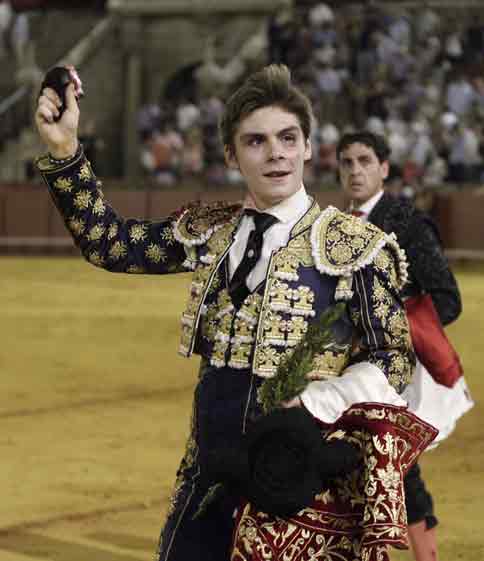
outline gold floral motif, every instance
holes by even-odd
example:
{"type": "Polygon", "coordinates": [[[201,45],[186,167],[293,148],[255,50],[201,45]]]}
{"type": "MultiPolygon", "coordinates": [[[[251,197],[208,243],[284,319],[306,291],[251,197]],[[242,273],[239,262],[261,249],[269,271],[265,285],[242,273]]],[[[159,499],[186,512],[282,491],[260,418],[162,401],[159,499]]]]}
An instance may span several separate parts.
{"type": "Polygon", "coordinates": [[[314,225],[311,239],[317,267],[321,270],[332,271],[336,274],[347,274],[360,268],[369,261],[384,243],[386,234],[371,224],[365,223],[352,216],[343,213],[334,208],[328,207],[321,215],[314,225]]]}
{"type": "Polygon", "coordinates": [[[161,237],[165,242],[167,246],[173,245],[175,243],[175,239],[172,226],[170,225],[171,226],[162,229],[161,233],[161,237]]]}
{"type": "Polygon", "coordinates": [[[202,325],[201,332],[203,337],[212,342],[215,338],[218,323],[216,319],[217,311],[218,311],[216,305],[213,304],[208,306],[206,312],[202,317],[202,325]]]}
{"type": "Polygon", "coordinates": [[[233,308],[233,306],[232,301],[227,289],[223,289],[225,290],[220,291],[219,296],[218,294],[217,304],[219,311],[221,311],[233,308]]]}
{"type": "Polygon", "coordinates": [[[297,254],[292,252],[284,251],[280,251],[274,259],[274,265],[276,273],[281,273],[288,276],[292,277],[296,275],[300,264],[300,260],[297,254]]]}
{"type": "Polygon", "coordinates": [[[309,230],[311,226],[319,215],[321,211],[319,206],[313,197],[312,199],[311,206],[304,216],[300,220],[294,227],[291,233],[292,238],[298,237],[299,234],[307,229],[309,230]]]}
{"type": "Polygon", "coordinates": [[[402,343],[408,344],[410,339],[409,327],[407,318],[403,309],[399,307],[391,316],[388,321],[388,330],[391,336],[393,343],[402,343]]]}
{"type": "Polygon", "coordinates": [[[401,352],[395,351],[390,351],[391,359],[390,357],[389,376],[389,381],[391,385],[398,379],[399,385],[394,387],[400,387],[409,383],[412,375],[410,366],[407,360],[404,359],[401,352]]]}
{"type": "Polygon", "coordinates": [[[314,358],[312,366],[311,378],[316,379],[318,375],[324,376],[339,376],[346,366],[348,361],[348,353],[338,349],[339,350],[327,350],[314,358]]]}
{"type": "Polygon", "coordinates": [[[98,251],[93,251],[88,255],[89,262],[98,267],[102,267],[104,264],[104,260],[100,255],[98,251]]]}
{"type": "Polygon", "coordinates": [[[194,320],[200,303],[200,295],[198,290],[194,290],[193,283],[190,290],[190,295],[183,315],[190,318],[194,320]]]}
{"type": "Polygon", "coordinates": [[[270,347],[266,347],[258,350],[256,357],[255,372],[263,376],[266,375],[273,375],[281,359],[281,354],[275,349],[270,347]]]}
{"type": "Polygon", "coordinates": [[[389,292],[381,283],[378,277],[375,276],[373,280],[372,293],[372,300],[374,304],[373,311],[375,315],[380,321],[383,327],[386,327],[387,321],[393,302],[389,292]]]}
{"type": "Polygon", "coordinates": [[[214,232],[208,241],[207,245],[209,252],[215,255],[219,255],[224,252],[228,245],[231,237],[231,233],[234,229],[236,223],[229,222],[218,229],[214,232]]]}
{"type": "Polygon", "coordinates": [[[253,338],[254,325],[243,318],[236,317],[234,325],[235,332],[235,336],[244,338],[248,337],[253,338]]]}
{"type": "Polygon", "coordinates": [[[109,225],[107,237],[110,240],[116,237],[118,233],[118,224],[116,223],[112,223],[109,225]]]}
{"type": "Polygon", "coordinates": [[[172,494],[169,501],[167,512],[167,517],[169,517],[174,511],[176,507],[182,490],[187,480],[186,472],[194,465],[196,457],[198,453],[198,448],[195,441],[193,423],[193,412],[191,424],[192,426],[192,431],[187,441],[185,449],[185,453],[181,463],[179,474],[178,474],[172,494]]]}
{"type": "Polygon", "coordinates": [[[335,229],[334,229],[327,232],[327,240],[330,242],[335,243],[339,242],[342,238],[342,236],[341,232],[335,229]]]}
{"type": "Polygon", "coordinates": [[[227,339],[228,340],[230,334],[233,318],[233,314],[234,310],[231,310],[231,313],[227,313],[220,317],[219,320],[219,330],[227,339]]]}
{"type": "Polygon", "coordinates": [[[98,241],[103,235],[105,231],[105,228],[103,224],[95,224],[89,231],[87,238],[91,241],[98,241]]]}
{"type": "Polygon", "coordinates": [[[92,202],[92,194],[90,191],[82,190],[74,197],[74,205],[80,210],[84,210],[88,209],[92,202]]]}
{"type": "Polygon", "coordinates": [[[329,251],[330,256],[333,262],[340,264],[340,265],[349,263],[353,257],[353,253],[351,247],[347,245],[339,244],[341,245],[334,245],[329,251]]]}
{"type": "Polygon", "coordinates": [[[382,302],[380,302],[374,306],[373,311],[374,315],[380,320],[383,327],[385,327],[388,315],[390,310],[390,306],[386,303],[382,302]]]}
{"type": "Polygon", "coordinates": [[[145,252],[146,258],[152,262],[155,263],[165,262],[167,258],[166,255],[166,251],[157,244],[152,243],[146,248],[145,252]]]}
{"type": "Polygon", "coordinates": [[[93,206],[93,213],[98,216],[100,216],[104,215],[106,208],[104,201],[101,197],[98,197],[95,202],[93,206]]]}
{"type": "Polygon", "coordinates": [[[133,244],[136,244],[146,239],[146,230],[147,228],[145,224],[139,223],[130,227],[129,233],[130,239],[133,244]]]}
{"type": "Polygon", "coordinates": [[[304,233],[290,239],[288,244],[285,248],[281,248],[276,254],[273,260],[274,269],[277,277],[297,280],[297,274],[298,270],[301,266],[308,267],[313,266],[314,263],[311,251],[311,246],[309,241],[310,231],[304,233]]]}
{"type": "Polygon", "coordinates": [[[377,253],[374,262],[375,268],[385,273],[387,273],[392,267],[392,263],[388,253],[385,251],[381,251],[377,253]]]}
{"type": "Polygon", "coordinates": [[[109,257],[114,260],[119,260],[120,258],[124,258],[127,254],[127,248],[125,243],[121,241],[117,241],[110,247],[109,252],[109,257]]]}
{"type": "Polygon", "coordinates": [[[136,265],[130,265],[126,270],[127,273],[137,274],[141,274],[145,273],[145,269],[143,267],[136,265]]]}
{"type": "Polygon", "coordinates": [[[269,294],[271,305],[275,310],[278,307],[283,309],[290,308],[291,305],[292,291],[287,283],[281,282],[277,280],[273,284],[269,294]]]}
{"type": "Polygon", "coordinates": [[[301,285],[293,290],[292,297],[294,301],[293,310],[297,313],[301,313],[304,315],[314,315],[313,307],[315,296],[313,291],[310,287],[301,285]]]}
{"type": "Polygon", "coordinates": [[[293,317],[287,322],[285,322],[287,326],[287,341],[290,346],[294,346],[302,339],[308,328],[308,323],[303,317],[297,316],[299,317],[293,317]]]}
{"type": "Polygon", "coordinates": [[[55,188],[62,192],[71,192],[73,187],[73,183],[71,178],[61,177],[60,177],[55,180],[54,185],[55,188]]]}
{"type": "Polygon", "coordinates": [[[263,321],[264,338],[270,341],[272,345],[285,345],[285,333],[287,329],[287,322],[283,320],[280,315],[269,312],[265,317],[263,321]]]}
{"type": "Polygon", "coordinates": [[[78,176],[81,181],[89,181],[92,177],[89,164],[86,161],[81,167],[78,176]]]}
{"type": "Polygon", "coordinates": [[[83,219],[75,217],[71,217],[68,222],[68,225],[71,231],[77,236],[79,236],[84,232],[85,228],[85,222],[83,219]]]}
{"type": "Polygon", "coordinates": [[[188,356],[192,335],[192,326],[190,325],[182,324],[181,328],[180,343],[178,352],[183,356],[188,356]]]}
{"type": "Polygon", "coordinates": [[[225,366],[226,362],[225,358],[225,354],[228,346],[227,343],[220,341],[215,341],[213,346],[210,360],[211,364],[216,365],[214,366],[220,367],[225,366]]]}
{"type": "Polygon", "coordinates": [[[384,248],[377,253],[374,262],[375,268],[380,271],[386,276],[390,279],[391,283],[398,285],[398,277],[395,265],[395,261],[390,255],[388,249],[384,248]]]}
{"type": "Polygon", "coordinates": [[[193,274],[193,282],[205,288],[205,286],[213,271],[213,265],[199,265],[195,270],[193,274]]]}
{"type": "Polygon", "coordinates": [[[199,243],[209,238],[222,226],[229,223],[231,228],[234,228],[241,209],[241,204],[229,204],[225,202],[214,202],[209,204],[197,204],[188,209],[180,218],[176,224],[175,228],[180,236],[189,243],[199,243]]]}
{"type": "Polygon", "coordinates": [[[231,351],[230,355],[229,365],[236,368],[247,368],[250,366],[249,359],[251,352],[251,343],[240,343],[238,344],[233,344],[231,347],[231,351]]]}
{"type": "Polygon", "coordinates": [[[239,314],[240,317],[244,316],[249,319],[252,323],[257,323],[258,318],[260,309],[262,302],[262,296],[257,293],[251,293],[245,300],[242,305],[239,314]]]}

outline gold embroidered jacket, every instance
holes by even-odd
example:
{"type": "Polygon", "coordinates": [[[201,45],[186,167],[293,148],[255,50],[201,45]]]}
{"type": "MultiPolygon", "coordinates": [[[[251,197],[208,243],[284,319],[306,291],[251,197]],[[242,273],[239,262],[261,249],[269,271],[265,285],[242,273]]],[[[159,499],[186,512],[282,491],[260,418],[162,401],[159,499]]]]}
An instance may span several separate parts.
{"type": "Polygon", "coordinates": [[[281,359],[300,341],[312,319],[337,300],[347,300],[348,315],[338,327],[339,333],[334,343],[321,351],[314,364],[315,376],[339,375],[351,362],[369,361],[381,369],[399,393],[410,380],[413,358],[406,319],[398,293],[406,278],[406,265],[404,257],[393,237],[330,206],[321,212],[316,202],[293,228],[288,244],[272,254],[265,282],[249,295],[237,311],[232,304],[227,288],[227,258],[241,215],[241,206],[222,203],[189,206],[181,213],[159,221],[124,219],[108,204],[87,160],[81,155],[65,166],[53,166],[47,158],[39,158],[38,167],[63,218],[76,243],[87,260],[97,266],[115,272],[164,274],[192,270],[193,276],[189,298],[182,316],[181,354],[188,356],[194,352],[202,355],[215,367],[249,368],[257,375],[267,377],[273,376],[281,359]]]}

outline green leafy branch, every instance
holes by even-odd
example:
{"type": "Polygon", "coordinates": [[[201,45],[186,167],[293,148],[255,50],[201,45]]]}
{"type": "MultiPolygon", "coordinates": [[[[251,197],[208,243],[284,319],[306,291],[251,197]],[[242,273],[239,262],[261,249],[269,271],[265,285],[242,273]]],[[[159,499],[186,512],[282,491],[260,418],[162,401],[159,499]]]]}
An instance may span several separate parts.
{"type": "Polygon", "coordinates": [[[282,402],[289,401],[301,393],[306,387],[310,381],[306,376],[313,368],[313,362],[316,355],[321,353],[323,348],[332,342],[333,335],[331,329],[332,324],[341,317],[345,309],[345,303],[339,302],[321,314],[317,321],[310,324],[304,338],[295,346],[292,354],[282,359],[274,377],[266,379],[262,384],[258,392],[259,400],[265,413],[269,412],[280,406],[282,402]]]}

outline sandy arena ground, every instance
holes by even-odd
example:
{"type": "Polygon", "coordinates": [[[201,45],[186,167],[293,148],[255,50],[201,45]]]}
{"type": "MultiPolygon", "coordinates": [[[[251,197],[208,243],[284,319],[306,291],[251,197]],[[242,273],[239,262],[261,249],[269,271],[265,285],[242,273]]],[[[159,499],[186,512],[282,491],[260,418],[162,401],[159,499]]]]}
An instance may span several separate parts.
{"type": "MultiPolygon", "coordinates": [[[[139,561],[153,559],[157,540],[177,466],[184,446],[198,359],[183,359],[176,354],[180,315],[186,298],[189,276],[160,277],[111,275],[90,266],[78,258],[4,258],[0,258],[1,327],[0,368],[3,391],[0,395],[0,477],[3,484],[0,508],[0,561],[139,561]]],[[[459,424],[453,436],[439,448],[425,455],[422,464],[428,485],[434,493],[440,522],[441,561],[484,561],[484,495],[483,382],[484,268],[467,264],[457,269],[464,299],[464,314],[448,332],[460,350],[476,406],[459,424]]],[[[412,558],[406,552],[393,554],[392,561],[406,561],[412,558]]]]}

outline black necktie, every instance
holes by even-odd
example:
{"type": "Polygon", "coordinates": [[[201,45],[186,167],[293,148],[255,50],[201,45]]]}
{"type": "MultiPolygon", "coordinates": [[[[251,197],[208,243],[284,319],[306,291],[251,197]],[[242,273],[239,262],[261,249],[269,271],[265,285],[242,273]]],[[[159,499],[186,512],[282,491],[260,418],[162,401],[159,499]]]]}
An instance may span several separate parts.
{"type": "Polygon", "coordinates": [[[239,307],[250,292],[246,284],[246,278],[255,266],[261,255],[263,240],[263,235],[266,230],[279,220],[272,215],[265,213],[260,213],[252,209],[246,209],[245,214],[253,217],[255,225],[255,230],[252,230],[249,235],[246,248],[242,259],[233,275],[229,285],[229,293],[232,299],[234,306],[239,307]]]}

